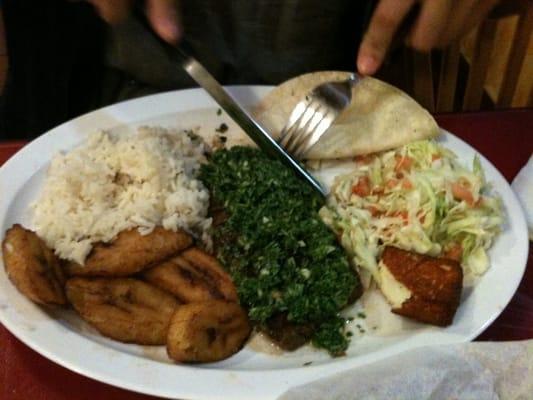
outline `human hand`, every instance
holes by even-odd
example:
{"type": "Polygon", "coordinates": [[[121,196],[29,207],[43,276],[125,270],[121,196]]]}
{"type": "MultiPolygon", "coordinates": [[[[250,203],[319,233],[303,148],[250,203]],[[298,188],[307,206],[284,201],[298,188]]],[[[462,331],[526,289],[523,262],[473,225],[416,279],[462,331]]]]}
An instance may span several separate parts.
{"type": "Polygon", "coordinates": [[[401,23],[412,8],[419,2],[420,10],[413,25],[409,28],[409,32],[406,39],[407,44],[417,50],[426,52],[437,47],[443,47],[466,33],[484,19],[489,12],[499,0],[379,0],[367,30],[360,46],[357,58],[357,67],[360,74],[367,75],[373,75],[380,67],[393,38],[401,23]]]}
{"type": "MultiPolygon", "coordinates": [[[[182,37],[182,27],[180,23],[176,2],[173,0],[145,0],[145,7],[146,15],[155,32],[162,38],[171,43],[177,42],[182,37]]],[[[88,0],[97,10],[101,17],[110,24],[118,23],[126,17],[130,11],[132,4],[132,0],[88,0]]]]}

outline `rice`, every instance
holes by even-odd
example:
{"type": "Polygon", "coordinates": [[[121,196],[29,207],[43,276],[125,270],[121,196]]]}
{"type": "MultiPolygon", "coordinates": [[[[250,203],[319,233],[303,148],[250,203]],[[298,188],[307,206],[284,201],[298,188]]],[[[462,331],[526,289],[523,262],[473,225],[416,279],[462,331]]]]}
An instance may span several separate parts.
{"type": "Polygon", "coordinates": [[[41,194],[33,206],[33,225],[37,233],[60,257],[82,264],[95,242],[107,242],[113,239],[120,231],[136,227],[143,234],[150,233],[157,225],[173,231],[182,228],[196,236],[207,239],[206,230],[211,226],[211,219],[207,218],[209,192],[196,177],[201,164],[204,160],[205,147],[201,140],[184,132],[157,127],[143,127],[134,135],[113,135],[107,132],[98,132],[90,135],[86,143],[66,154],[58,154],[52,160],[41,194]]]}

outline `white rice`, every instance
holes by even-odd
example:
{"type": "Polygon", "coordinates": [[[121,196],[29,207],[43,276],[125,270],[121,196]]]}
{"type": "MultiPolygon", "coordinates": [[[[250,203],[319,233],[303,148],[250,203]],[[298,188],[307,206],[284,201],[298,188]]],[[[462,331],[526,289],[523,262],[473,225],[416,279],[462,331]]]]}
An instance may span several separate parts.
{"type": "Polygon", "coordinates": [[[204,145],[202,141],[185,133],[157,127],[144,127],[135,135],[114,136],[105,132],[99,132],[91,135],[85,144],[66,154],[59,154],[53,158],[42,192],[33,206],[33,225],[37,233],[59,256],[82,264],[95,242],[112,240],[120,231],[135,227],[143,234],[149,233],[157,226],[175,230],[182,228],[196,235],[206,237],[206,231],[212,222],[207,217],[209,192],[196,177],[200,165],[204,160],[204,145]]]}

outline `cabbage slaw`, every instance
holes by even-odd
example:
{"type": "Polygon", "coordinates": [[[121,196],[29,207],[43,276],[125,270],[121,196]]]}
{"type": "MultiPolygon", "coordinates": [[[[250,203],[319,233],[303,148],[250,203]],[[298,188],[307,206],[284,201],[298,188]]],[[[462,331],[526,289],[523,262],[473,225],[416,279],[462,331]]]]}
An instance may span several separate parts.
{"type": "Polygon", "coordinates": [[[467,169],[458,162],[456,155],[433,140],[423,140],[410,143],[394,150],[356,158],[356,171],[336,178],[326,204],[320,211],[320,216],[327,225],[337,233],[343,246],[361,272],[367,271],[379,283],[378,260],[385,245],[393,245],[403,249],[433,256],[442,256],[455,259],[461,263],[465,274],[482,275],[490,265],[487,251],[496,235],[500,232],[504,220],[500,198],[488,193],[489,188],[478,157],[474,157],[472,170],[467,169]]]}

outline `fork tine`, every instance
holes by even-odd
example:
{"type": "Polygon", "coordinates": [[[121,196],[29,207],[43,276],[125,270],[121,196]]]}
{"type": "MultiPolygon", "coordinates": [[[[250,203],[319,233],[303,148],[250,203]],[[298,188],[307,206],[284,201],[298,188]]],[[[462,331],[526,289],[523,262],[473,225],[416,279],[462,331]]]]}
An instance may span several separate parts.
{"type": "Polygon", "coordinates": [[[301,119],[307,108],[309,104],[307,101],[300,101],[295,108],[291,114],[288,122],[285,126],[280,134],[278,141],[282,146],[282,147],[286,147],[288,141],[290,141],[292,135],[297,124],[301,119]]]}
{"type": "Polygon", "coordinates": [[[312,102],[309,106],[306,112],[305,118],[302,118],[298,127],[296,131],[293,135],[293,140],[289,143],[287,148],[289,152],[293,153],[306,139],[309,132],[313,129],[316,122],[317,118],[320,119],[322,105],[318,102],[312,102]]]}
{"type": "Polygon", "coordinates": [[[295,148],[294,156],[299,159],[321,138],[324,133],[330,126],[332,122],[337,114],[336,111],[328,110],[316,124],[312,130],[307,133],[305,142],[300,145],[296,150],[295,148]]]}
{"type": "Polygon", "coordinates": [[[328,107],[318,102],[313,108],[314,109],[314,113],[312,117],[306,126],[299,130],[298,135],[298,142],[293,143],[291,150],[296,155],[302,147],[304,147],[308,141],[310,136],[320,122],[328,111],[328,107]]]}
{"type": "Polygon", "coordinates": [[[316,112],[315,107],[315,102],[311,101],[308,105],[301,117],[293,126],[292,133],[288,139],[285,144],[285,148],[291,153],[291,149],[292,149],[301,141],[302,131],[305,132],[305,128],[316,112]]]}

